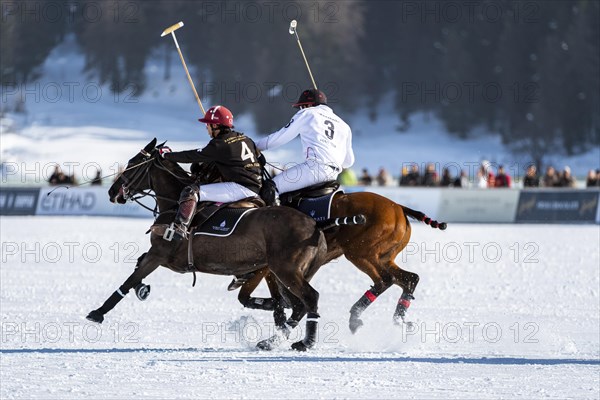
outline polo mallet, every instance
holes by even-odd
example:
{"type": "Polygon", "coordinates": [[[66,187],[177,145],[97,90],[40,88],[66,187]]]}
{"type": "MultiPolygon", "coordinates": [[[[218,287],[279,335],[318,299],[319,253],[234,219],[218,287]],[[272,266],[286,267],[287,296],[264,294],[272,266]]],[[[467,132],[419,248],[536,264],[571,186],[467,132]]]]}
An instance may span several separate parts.
{"type": "Polygon", "coordinates": [[[314,87],[316,89],[318,89],[306,57],[299,37],[297,31],[297,21],[293,19],[290,23],[289,30],[290,35],[294,35],[295,34],[297,41],[299,47],[304,60],[305,64],[307,68],[314,87]]]}
{"type": "Polygon", "coordinates": [[[176,37],[175,32],[178,29],[184,26],[184,23],[180,21],[180,22],[171,26],[167,28],[162,32],[161,37],[163,37],[170,33],[174,41],[179,55],[187,76],[189,82],[191,86],[203,116],[206,113],[198,94],[187,67],[185,62],[176,37]]]}

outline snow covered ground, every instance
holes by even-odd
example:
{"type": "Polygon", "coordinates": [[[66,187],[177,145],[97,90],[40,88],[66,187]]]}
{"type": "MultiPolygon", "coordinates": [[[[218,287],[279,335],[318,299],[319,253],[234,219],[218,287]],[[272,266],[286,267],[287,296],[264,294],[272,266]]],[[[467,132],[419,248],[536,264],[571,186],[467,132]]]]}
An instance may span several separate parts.
{"type": "Polygon", "coordinates": [[[151,221],[144,219],[21,217],[1,217],[2,261],[0,272],[0,300],[2,332],[0,358],[0,398],[72,399],[87,398],[376,398],[600,398],[600,283],[599,226],[489,225],[452,225],[444,232],[414,224],[412,243],[396,261],[422,277],[409,316],[416,323],[414,331],[392,325],[391,319],[400,290],[393,287],[364,313],[365,327],[354,336],[347,330],[348,309],[370,285],[370,280],[343,258],[324,267],[312,282],[321,295],[319,340],[316,349],[302,355],[289,349],[289,344],[273,352],[258,352],[253,345],[273,329],[269,313],[241,308],[235,294],[225,291],[230,277],[200,275],[196,288],[191,288],[192,275],[180,275],[160,269],[145,281],[153,287],[148,301],[139,302],[132,293],[116,307],[100,326],[87,322],[84,315],[96,308],[128,277],[137,257],[148,247],[148,236],[143,235],[151,221]]]}

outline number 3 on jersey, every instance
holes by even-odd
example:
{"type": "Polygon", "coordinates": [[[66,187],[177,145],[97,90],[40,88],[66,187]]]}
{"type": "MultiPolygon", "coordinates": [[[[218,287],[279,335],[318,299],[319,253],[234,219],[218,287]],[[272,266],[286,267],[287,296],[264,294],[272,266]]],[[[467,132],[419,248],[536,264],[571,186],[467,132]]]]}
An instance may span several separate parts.
{"type": "Polygon", "coordinates": [[[241,158],[242,160],[246,160],[250,159],[253,164],[255,162],[255,158],[253,152],[249,149],[248,145],[244,142],[242,142],[242,147],[241,158]]]}
{"type": "Polygon", "coordinates": [[[332,140],[334,136],[334,129],[335,127],[332,121],[327,120],[323,122],[327,125],[328,129],[325,130],[325,133],[328,139],[332,140]]]}

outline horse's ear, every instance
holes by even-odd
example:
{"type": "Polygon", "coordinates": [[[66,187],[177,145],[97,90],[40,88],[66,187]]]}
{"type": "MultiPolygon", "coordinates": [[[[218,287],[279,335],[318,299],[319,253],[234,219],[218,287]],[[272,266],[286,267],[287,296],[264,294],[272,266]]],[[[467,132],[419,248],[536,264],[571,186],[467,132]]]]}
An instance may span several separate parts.
{"type": "Polygon", "coordinates": [[[151,142],[148,143],[144,149],[146,152],[150,153],[155,148],[157,140],[155,137],[151,142]]]}
{"type": "Polygon", "coordinates": [[[164,142],[156,146],[157,148],[161,148],[165,145],[167,141],[164,141],[164,142]]]}

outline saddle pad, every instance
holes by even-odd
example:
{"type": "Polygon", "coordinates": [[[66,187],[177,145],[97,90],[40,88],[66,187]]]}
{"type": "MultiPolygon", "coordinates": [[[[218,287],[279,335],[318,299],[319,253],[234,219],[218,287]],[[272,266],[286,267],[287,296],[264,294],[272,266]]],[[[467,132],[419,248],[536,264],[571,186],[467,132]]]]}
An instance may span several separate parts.
{"type": "Polygon", "coordinates": [[[318,222],[326,220],[330,218],[331,205],[333,197],[337,193],[342,190],[339,190],[327,195],[315,198],[306,198],[301,200],[297,209],[302,212],[311,217],[318,222]]]}
{"type": "Polygon", "coordinates": [[[257,209],[255,208],[223,208],[214,213],[211,217],[195,230],[194,235],[202,235],[226,237],[232,234],[240,221],[247,213],[257,209]]]}

